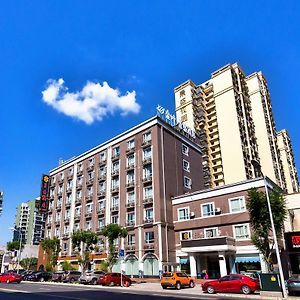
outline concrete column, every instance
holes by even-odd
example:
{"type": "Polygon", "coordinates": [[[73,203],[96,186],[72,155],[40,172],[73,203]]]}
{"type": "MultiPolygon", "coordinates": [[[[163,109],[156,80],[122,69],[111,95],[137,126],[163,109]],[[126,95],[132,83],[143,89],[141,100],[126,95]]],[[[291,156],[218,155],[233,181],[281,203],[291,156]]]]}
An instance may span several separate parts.
{"type": "Polygon", "coordinates": [[[218,256],[219,262],[220,273],[221,277],[227,275],[226,261],[225,254],[224,252],[219,252],[218,256]]]}
{"type": "Polygon", "coordinates": [[[229,259],[230,273],[234,274],[236,273],[235,262],[234,264],[235,260],[235,256],[231,255],[230,254],[229,259]]]}
{"type": "Polygon", "coordinates": [[[189,256],[190,266],[191,277],[195,277],[196,279],[197,275],[197,271],[196,262],[195,256],[194,254],[190,254],[189,256]]]}
{"type": "Polygon", "coordinates": [[[262,273],[268,273],[268,270],[267,265],[264,259],[262,254],[259,254],[259,256],[261,264],[261,269],[262,273]]]}

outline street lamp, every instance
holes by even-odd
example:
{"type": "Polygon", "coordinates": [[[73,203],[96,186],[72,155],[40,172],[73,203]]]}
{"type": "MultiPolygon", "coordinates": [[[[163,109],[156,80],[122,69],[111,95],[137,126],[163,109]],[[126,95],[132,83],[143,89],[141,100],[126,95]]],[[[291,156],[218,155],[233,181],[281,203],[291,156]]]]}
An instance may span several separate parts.
{"type": "Polygon", "coordinates": [[[255,160],[251,160],[251,163],[256,170],[260,173],[263,178],[264,186],[266,194],[268,209],[269,212],[271,225],[273,238],[274,242],[275,251],[278,265],[280,281],[282,290],[283,297],[287,299],[287,293],[285,288],[283,271],[282,266],[279,249],[277,239],[276,231],[275,229],[273,217],[272,210],[270,202],[268,189],[267,185],[266,178],[261,169],[261,165],[255,160]]]}
{"type": "Polygon", "coordinates": [[[9,228],[13,231],[18,231],[19,233],[19,250],[17,260],[17,264],[18,268],[17,270],[17,274],[19,274],[20,262],[21,253],[22,239],[22,233],[21,228],[15,229],[17,228],[9,228]]]}

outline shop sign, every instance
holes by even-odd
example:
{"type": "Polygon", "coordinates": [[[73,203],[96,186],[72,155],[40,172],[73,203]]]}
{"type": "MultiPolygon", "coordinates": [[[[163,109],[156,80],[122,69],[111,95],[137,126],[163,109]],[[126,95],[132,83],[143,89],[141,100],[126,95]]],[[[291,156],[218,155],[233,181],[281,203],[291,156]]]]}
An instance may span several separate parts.
{"type": "Polygon", "coordinates": [[[289,233],[285,233],[286,248],[288,251],[295,252],[300,252],[300,232],[287,232],[289,233]]]}
{"type": "Polygon", "coordinates": [[[48,206],[49,202],[48,198],[49,192],[49,185],[50,179],[48,175],[42,175],[42,179],[41,188],[40,198],[38,208],[41,213],[44,213],[48,211],[48,206]]]}

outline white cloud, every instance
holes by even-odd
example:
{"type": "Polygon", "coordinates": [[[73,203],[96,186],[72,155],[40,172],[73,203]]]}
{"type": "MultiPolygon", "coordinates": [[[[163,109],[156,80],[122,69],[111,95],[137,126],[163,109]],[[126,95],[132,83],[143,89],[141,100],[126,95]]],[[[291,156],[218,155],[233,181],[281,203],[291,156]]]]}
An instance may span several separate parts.
{"type": "Polygon", "coordinates": [[[48,80],[46,88],[42,93],[42,97],[44,102],[51,106],[56,110],[63,113],[68,116],[81,120],[88,124],[92,124],[95,120],[102,120],[106,115],[118,112],[122,115],[126,115],[130,113],[138,114],[140,110],[140,106],[136,101],[136,91],[128,92],[123,96],[118,89],[114,89],[109,86],[107,82],[103,82],[103,84],[91,82],[87,82],[80,92],[69,92],[67,87],[64,85],[64,81],[61,77],[58,81],[52,79],[48,80]]]}

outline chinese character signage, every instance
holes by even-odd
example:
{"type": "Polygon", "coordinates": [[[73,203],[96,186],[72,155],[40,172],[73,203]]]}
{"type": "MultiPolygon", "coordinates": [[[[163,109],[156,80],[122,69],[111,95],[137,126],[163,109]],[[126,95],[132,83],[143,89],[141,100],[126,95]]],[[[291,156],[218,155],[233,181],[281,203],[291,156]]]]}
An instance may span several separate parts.
{"type": "Polygon", "coordinates": [[[175,115],[171,114],[169,110],[167,109],[166,109],[160,105],[157,105],[156,109],[157,111],[157,115],[164,120],[173,127],[182,132],[183,133],[187,134],[190,138],[195,139],[196,137],[194,130],[193,130],[184,124],[185,123],[180,122],[177,120],[175,115]]]}
{"type": "Polygon", "coordinates": [[[49,185],[50,179],[48,175],[42,175],[42,180],[40,197],[39,206],[39,211],[43,213],[48,211],[48,204],[49,200],[48,199],[49,189],[49,185]]]}
{"type": "Polygon", "coordinates": [[[289,233],[285,233],[285,235],[286,249],[291,252],[300,252],[300,232],[287,232],[289,233]]]}

